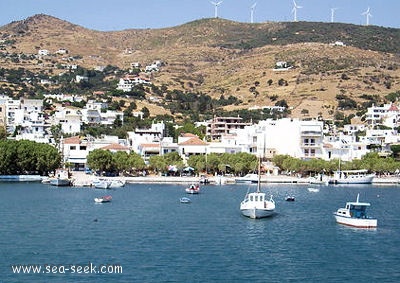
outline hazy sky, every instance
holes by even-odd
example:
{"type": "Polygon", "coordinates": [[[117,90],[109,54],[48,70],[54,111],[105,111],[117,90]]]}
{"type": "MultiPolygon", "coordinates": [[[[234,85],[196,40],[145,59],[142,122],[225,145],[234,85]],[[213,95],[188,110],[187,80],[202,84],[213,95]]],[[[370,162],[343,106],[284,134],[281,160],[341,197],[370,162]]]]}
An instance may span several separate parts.
{"type": "MultiPolygon", "coordinates": [[[[207,0],[75,0],[0,0],[0,26],[41,13],[47,14],[87,28],[103,31],[120,30],[134,28],[156,28],[177,26],[198,19],[215,17],[215,6],[207,0]]],[[[358,24],[362,25],[366,24],[366,16],[361,14],[370,7],[369,25],[400,28],[400,0],[296,0],[297,5],[302,7],[297,10],[297,20],[302,21],[308,21],[331,22],[331,8],[337,8],[334,13],[334,21],[337,22],[358,24]]],[[[254,22],[277,21],[293,21],[294,17],[292,10],[294,5],[292,0],[223,0],[218,9],[218,17],[241,22],[250,22],[251,16],[251,6],[257,2],[253,15],[254,22]]],[[[212,0],[217,3],[222,0],[212,0]]]]}

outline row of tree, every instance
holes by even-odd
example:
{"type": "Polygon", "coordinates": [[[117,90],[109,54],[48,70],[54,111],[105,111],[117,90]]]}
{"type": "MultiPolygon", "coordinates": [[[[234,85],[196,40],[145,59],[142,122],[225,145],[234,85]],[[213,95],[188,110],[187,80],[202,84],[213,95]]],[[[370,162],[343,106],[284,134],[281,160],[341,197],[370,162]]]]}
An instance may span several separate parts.
{"type": "Polygon", "coordinates": [[[26,140],[14,141],[16,140],[0,140],[0,175],[34,174],[46,175],[51,172],[60,167],[61,163],[61,156],[55,147],[50,145],[26,140]]]}
{"type": "MultiPolygon", "coordinates": [[[[276,155],[271,161],[283,172],[301,173],[304,176],[320,173],[330,174],[341,167],[342,170],[359,169],[366,169],[372,172],[382,173],[393,172],[400,169],[400,163],[391,157],[385,158],[380,157],[377,153],[369,153],[359,160],[355,160],[351,162],[341,162],[337,159],[327,161],[319,159],[314,159],[304,160],[292,157],[288,155],[276,155]]],[[[177,152],[174,152],[163,155],[155,155],[150,157],[147,165],[137,153],[129,153],[122,152],[112,153],[108,151],[98,149],[89,153],[88,159],[88,165],[96,171],[117,172],[132,174],[139,171],[146,170],[150,170],[157,174],[162,173],[168,173],[168,168],[171,166],[177,170],[178,174],[187,166],[177,152]]],[[[193,155],[188,158],[187,165],[193,168],[197,174],[205,173],[210,174],[224,174],[243,175],[257,170],[257,156],[247,153],[238,153],[234,154],[224,153],[222,154],[212,153],[205,155],[193,155]]]]}

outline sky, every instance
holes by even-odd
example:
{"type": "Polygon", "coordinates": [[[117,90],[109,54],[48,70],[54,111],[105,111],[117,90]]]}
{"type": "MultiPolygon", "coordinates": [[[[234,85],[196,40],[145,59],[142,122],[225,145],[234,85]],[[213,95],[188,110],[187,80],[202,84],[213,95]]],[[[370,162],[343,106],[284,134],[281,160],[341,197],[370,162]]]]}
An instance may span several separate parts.
{"type": "MultiPolygon", "coordinates": [[[[45,14],[91,29],[101,31],[113,31],[117,30],[174,27],[194,20],[215,17],[215,5],[208,0],[75,0],[0,0],[0,26],[16,21],[25,19],[36,14],[45,14]]],[[[334,22],[349,23],[360,25],[366,25],[367,17],[361,14],[370,8],[369,25],[400,28],[400,0],[295,0],[297,5],[302,7],[297,10],[297,21],[331,22],[331,8],[337,8],[334,12],[334,22]]],[[[253,11],[253,22],[257,23],[270,21],[277,22],[294,20],[293,7],[293,0],[223,0],[217,10],[219,18],[242,22],[251,22],[251,6],[257,3],[253,11]]],[[[215,3],[222,0],[211,0],[215,3]]]]}

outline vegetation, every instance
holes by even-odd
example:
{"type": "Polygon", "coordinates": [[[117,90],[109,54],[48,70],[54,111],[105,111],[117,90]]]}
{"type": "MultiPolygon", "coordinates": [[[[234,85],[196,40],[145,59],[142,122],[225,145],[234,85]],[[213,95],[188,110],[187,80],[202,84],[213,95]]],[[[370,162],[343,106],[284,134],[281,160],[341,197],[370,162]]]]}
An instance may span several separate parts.
{"type": "Polygon", "coordinates": [[[7,175],[34,174],[46,175],[51,172],[60,167],[61,163],[61,157],[56,148],[50,145],[24,140],[19,141],[9,140],[0,140],[0,175],[7,175]]]}
{"type": "Polygon", "coordinates": [[[95,149],[88,154],[87,159],[87,164],[92,170],[102,172],[114,172],[112,173],[121,172],[124,174],[132,174],[138,171],[145,169],[145,164],[141,156],[136,153],[132,152],[129,154],[125,152],[119,152],[113,153],[107,150],[95,149]]]}
{"type": "MultiPolygon", "coordinates": [[[[318,173],[324,173],[329,174],[339,169],[339,160],[335,159],[330,161],[326,161],[319,159],[302,160],[286,155],[278,155],[273,158],[273,161],[282,171],[299,173],[306,176],[318,173]]],[[[400,162],[396,161],[393,157],[382,158],[375,152],[366,154],[359,160],[354,160],[351,162],[341,162],[341,170],[366,169],[372,172],[380,173],[395,172],[400,166],[400,162]]]]}

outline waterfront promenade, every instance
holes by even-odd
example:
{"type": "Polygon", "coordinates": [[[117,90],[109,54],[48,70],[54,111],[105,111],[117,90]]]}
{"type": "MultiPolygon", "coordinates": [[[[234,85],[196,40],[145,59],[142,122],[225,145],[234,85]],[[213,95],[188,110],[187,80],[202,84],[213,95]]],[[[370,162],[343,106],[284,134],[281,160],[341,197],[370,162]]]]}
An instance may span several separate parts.
{"type": "MultiPolygon", "coordinates": [[[[102,177],[110,180],[115,179],[121,180],[127,183],[161,183],[172,184],[176,183],[185,184],[196,183],[200,181],[200,177],[192,177],[182,176],[182,177],[151,175],[136,177],[102,177]]],[[[325,184],[325,182],[321,182],[312,177],[303,178],[294,176],[280,175],[271,175],[267,176],[261,176],[261,183],[268,183],[277,184],[281,183],[292,184],[325,184]]],[[[86,174],[83,172],[74,171],[72,175],[74,186],[90,186],[92,182],[97,176],[86,174]]],[[[400,176],[384,176],[382,177],[375,177],[372,184],[391,185],[395,185],[400,184],[400,176]]],[[[223,177],[224,183],[227,184],[231,184],[235,183],[235,177],[223,177]]],[[[218,177],[212,176],[207,177],[211,184],[219,184],[218,177]]]]}

